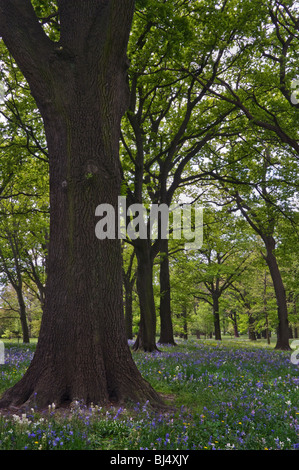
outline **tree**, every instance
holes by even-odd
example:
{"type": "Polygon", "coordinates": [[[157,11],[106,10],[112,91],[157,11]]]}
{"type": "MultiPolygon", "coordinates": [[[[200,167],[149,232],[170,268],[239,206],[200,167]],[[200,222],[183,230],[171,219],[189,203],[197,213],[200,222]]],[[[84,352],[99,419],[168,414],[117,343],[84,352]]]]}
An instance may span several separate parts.
{"type": "Polygon", "coordinates": [[[279,322],[278,329],[276,349],[283,349],[287,350],[290,349],[289,344],[289,335],[288,314],[286,293],[283,281],[275,253],[276,242],[274,236],[275,221],[272,217],[265,225],[264,221],[260,224],[260,218],[256,215],[255,211],[242,201],[239,195],[237,195],[237,204],[242,213],[251,226],[261,237],[265,245],[266,252],[263,256],[268,266],[272,279],[276,295],[277,303],[277,310],[279,322]]]}
{"type": "MultiPolygon", "coordinates": [[[[0,225],[0,263],[1,283],[5,285],[9,283],[12,286],[16,293],[19,305],[19,312],[22,329],[24,343],[29,343],[29,336],[28,320],[26,310],[25,291],[29,289],[40,302],[40,306],[42,309],[44,304],[45,282],[45,257],[46,259],[45,246],[40,241],[48,227],[42,224],[46,222],[39,213],[30,213],[30,208],[23,206],[20,202],[15,208],[13,203],[9,202],[8,216],[3,216],[0,225]],[[19,215],[18,210],[25,211],[19,215]]],[[[0,209],[5,213],[8,205],[7,201],[0,203],[0,209]]]]}
{"type": "Polygon", "coordinates": [[[230,318],[230,312],[236,313],[235,317],[238,321],[239,329],[243,334],[246,330],[250,340],[255,341],[261,333],[265,333],[265,337],[269,339],[272,331],[276,331],[278,323],[276,302],[275,299],[275,294],[271,280],[270,274],[264,259],[260,256],[261,242],[256,236],[256,240],[253,239],[254,251],[253,258],[250,264],[247,268],[226,293],[225,299],[226,311],[230,318]]]}
{"type": "Polygon", "coordinates": [[[72,0],[60,0],[51,3],[54,15],[59,18],[60,35],[58,40],[45,33],[50,25],[42,25],[29,0],[0,1],[0,34],[26,79],[44,122],[49,158],[50,194],[50,231],[47,270],[46,297],[39,339],[35,355],[24,377],[11,389],[6,391],[0,402],[0,406],[21,405],[35,399],[39,406],[67,403],[78,397],[88,402],[100,403],[117,402],[128,399],[142,401],[147,399],[160,403],[160,397],[141,376],[131,356],[125,334],[122,292],[122,267],[120,242],[116,239],[98,240],[95,235],[95,209],[99,204],[107,203],[116,209],[121,179],[119,151],[120,120],[128,104],[127,69],[126,49],[134,10],[134,1],[72,0]]]}
{"type": "Polygon", "coordinates": [[[2,286],[9,284],[15,290],[19,306],[19,312],[24,342],[29,342],[30,335],[26,310],[27,304],[26,292],[30,283],[30,290],[35,290],[42,305],[44,296],[45,236],[48,231],[48,171],[46,146],[40,117],[33,99],[29,92],[29,88],[23,76],[2,42],[1,51],[3,62],[1,68],[1,82],[3,86],[3,94],[0,109],[1,116],[0,169],[1,190],[0,197],[1,228],[0,233],[0,269],[2,286]]]}
{"type": "MultiPolygon", "coordinates": [[[[197,3],[181,1],[156,2],[148,0],[145,7],[139,9],[133,27],[132,36],[136,38],[129,49],[131,62],[130,75],[131,98],[129,107],[122,124],[122,157],[123,179],[126,186],[126,195],[129,203],[158,204],[171,205],[175,193],[181,184],[191,183],[195,175],[186,177],[186,170],[190,169],[194,157],[202,153],[206,143],[214,138],[235,106],[207,99],[207,93],[217,77],[230,68],[234,60],[228,53],[228,49],[235,47],[238,55],[239,51],[239,38],[248,27],[248,17],[240,8],[237,15],[232,13],[232,7],[225,2],[222,9],[218,8],[218,1],[197,3]]],[[[159,234],[154,241],[137,239],[130,241],[134,246],[138,263],[137,280],[140,308],[140,330],[134,347],[150,351],[156,349],[156,315],[152,284],[152,273],[154,260],[161,249],[161,242],[165,244],[159,234]]],[[[167,336],[168,342],[175,342],[171,336],[170,297],[164,293],[161,297],[163,305],[160,312],[164,313],[161,325],[163,341],[167,336]]],[[[165,257],[161,279],[166,279],[167,262],[165,257]]]]}
{"type": "Polygon", "coordinates": [[[173,254],[169,257],[170,271],[171,301],[172,299],[173,328],[176,335],[187,339],[190,329],[189,327],[194,308],[194,293],[193,284],[194,278],[192,261],[185,250],[182,248],[177,247],[173,250],[173,254]]]}
{"type": "Polygon", "coordinates": [[[134,265],[135,254],[134,250],[128,250],[129,247],[124,244],[123,249],[123,279],[124,293],[125,315],[125,322],[127,338],[129,339],[133,339],[133,291],[134,285],[136,281],[136,269],[134,265]]]}
{"type": "Polygon", "coordinates": [[[13,225],[13,227],[6,227],[1,224],[1,233],[0,256],[0,272],[5,274],[8,281],[15,291],[18,299],[20,320],[22,329],[24,343],[29,343],[29,332],[27,320],[26,307],[23,292],[24,283],[23,274],[24,273],[22,265],[22,252],[24,247],[20,245],[19,230],[18,223],[13,225]]]}
{"type": "Polygon", "coordinates": [[[256,10],[252,9],[255,23],[258,16],[259,18],[256,28],[248,39],[248,47],[244,49],[244,53],[239,56],[229,74],[219,80],[214,90],[210,90],[212,94],[238,107],[251,126],[263,131],[268,131],[277,137],[277,141],[281,142],[294,151],[298,159],[299,146],[297,135],[297,127],[299,103],[297,96],[298,89],[296,82],[298,67],[298,17],[297,4],[292,0],[272,0],[260,2],[256,10]]]}
{"type": "Polygon", "coordinates": [[[160,247],[160,303],[159,307],[160,313],[160,335],[159,344],[175,344],[171,311],[171,288],[170,281],[169,258],[169,243],[168,239],[162,239],[160,247]]]}
{"type": "Polygon", "coordinates": [[[219,302],[221,297],[232,285],[246,268],[249,262],[251,252],[248,246],[248,235],[244,229],[243,221],[229,214],[224,214],[216,210],[214,213],[206,210],[203,246],[195,256],[194,273],[194,277],[198,287],[194,291],[195,298],[208,302],[212,308],[214,320],[215,340],[221,340],[220,316],[220,307],[219,302]]]}
{"type": "Polygon", "coordinates": [[[199,340],[202,334],[207,338],[212,337],[214,330],[214,319],[211,307],[207,302],[203,301],[196,301],[194,308],[194,313],[192,316],[192,330],[196,335],[199,340]]]}
{"type": "Polygon", "coordinates": [[[238,137],[227,142],[221,165],[226,169],[222,175],[218,170],[214,172],[214,177],[223,189],[227,203],[233,204],[231,210],[240,211],[251,227],[262,239],[265,250],[261,250],[270,272],[277,300],[277,311],[279,323],[276,348],[289,350],[289,338],[287,300],[284,284],[275,252],[278,221],[283,217],[292,218],[292,206],[290,202],[294,196],[294,192],[297,185],[296,165],[289,157],[289,152],[283,147],[279,147],[273,139],[273,135],[267,131],[262,135],[257,136],[255,130],[243,128],[238,137]]]}
{"type": "MultiPolygon", "coordinates": [[[[16,292],[14,288],[9,284],[7,284],[1,288],[0,301],[1,306],[0,309],[0,333],[1,337],[9,337],[16,336],[21,337],[22,333],[22,327],[20,315],[20,307],[16,292]]],[[[23,333],[23,339],[24,337],[24,331],[23,333]]]]}
{"type": "MultiPolygon", "coordinates": [[[[22,338],[22,327],[20,319],[20,308],[18,299],[14,288],[9,284],[1,288],[0,297],[0,336],[8,338],[15,337],[22,338]]],[[[39,332],[42,314],[42,311],[40,302],[33,291],[25,286],[23,289],[22,294],[26,309],[29,334],[29,338],[37,338],[39,332]]]]}
{"type": "Polygon", "coordinates": [[[298,282],[298,234],[298,213],[295,206],[292,219],[290,220],[285,218],[279,221],[277,233],[278,233],[278,241],[276,251],[277,257],[284,283],[286,291],[288,306],[288,316],[290,328],[294,328],[295,338],[298,333],[298,303],[299,299],[298,282]]]}
{"type": "MultiPolygon", "coordinates": [[[[48,231],[47,194],[44,176],[44,169],[39,160],[30,158],[20,147],[22,164],[14,173],[5,187],[0,198],[0,211],[1,215],[0,226],[0,272],[2,285],[10,284],[16,293],[19,304],[19,310],[24,342],[29,343],[29,332],[27,322],[26,308],[24,296],[24,290],[26,286],[35,289],[40,299],[41,304],[43,304],[44,294],[46,248],[45,243],[45,235],[48,231]],[[43,190],[46,194],[43,197],[43,190]]],[[[3,151],[2,169],[9,158],[3,151]]]]}
{"type": "MultiPolygon", "coordinates": [[[[298,180],[287,175],[288,170],[293,176],[298,170],[298,155],[299,147],[297,135],[298,105],[297,91],[294,90],[295,80],[298,68],[298,16],[296,3],[291,0],[280,1],[272,0],[259,3],[258,8],[252,8],[252,29],[246,38],[240,38],[240,54],[236,55],[234,63],[228,73],[218,76],[208,91],[208,95],[236,106],[244,119],[238,119],[239,144],[236,139],[233,143],[228,139],[224,147],[234,146],[234,167],[232,160],[226,165],[219,160],[218,170],[214,173],[215,178],[235,185],[235,195],[238,207],[252,227],[263,239],[266,250],[265,256],[272,278],[278,303],[279,333],[276,347],[280,349],[289,349],[288,338],[288,322],[287,301],[282,278],[275,254],[275,218],[273,212],[274,205],[285,205],[287,200],[284,194],[281,200],[274,196],[276,192],[280,193],[283,184],[290,191],[295,189],[298,180]],[[264,152],[270,142],[271,155],[266,166],[262,164],[261,171],[251,165],[244,153],[240,154],[236,150],[244,137],[245,130],[255,140],[256,146],[264,146],[264,152]],[[251,206],[252,200],[256,202],[258,194],[268,204],[266,210],[258,211],[251,206]],[[269,181],[269,174],[275,182],[270,191],[266,188],[268,181],[263,183],[263,171],[269,181]],[[246,186],[252,189],[250,205],[241,190],[246,186]],[[218,171],[221,166],[225,170],[222,174],[218,171]],[[251,182],[248,177],[248,173],[253,178],[251,182]],[[228,176],[228,168],[233,172],[228,176]],[[263,214],[265,219],[263,224],[262,218],[263,214]],[[257,213],[257,218],[252,214],[257,213]],[[284,173],[283,178],[279,177],[284,173]]],[[[217,155],[227,161],[225,154],[226,150],[222,153],[218,146],[217,155]]],[[[203,86],[206,82],[199,76],[197,79],[203,86]]]]}

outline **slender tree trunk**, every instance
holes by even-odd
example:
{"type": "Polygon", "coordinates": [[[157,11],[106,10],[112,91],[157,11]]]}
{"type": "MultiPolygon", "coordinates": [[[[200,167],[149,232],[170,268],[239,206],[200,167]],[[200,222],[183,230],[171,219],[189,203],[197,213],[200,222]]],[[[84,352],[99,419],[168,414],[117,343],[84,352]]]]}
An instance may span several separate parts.
{"type": "Polygon", "coordinates": [[[256,341],[255,321],[255,319],[253,315],[250,311],[250,308],[248,311],[248,334],[249,340],[254,341],[256,341]]]}
{"type": "Polygon", "coordinates": [[[164,344],[170,344],[175,345],[175,342],[173,332],[173,327],[171,313],[171,306],[170,283],[169,267],[168,246],[168,239],[162,239],[160,251],[163,257],[160,266],[160,336],[159,343],[164,344]]]}
{"type": "Polygon", "coordinates": [[[100,203],[110,204],[116,212],[121,180],[119,154],[120,120],[127,104],[126,67],[126,45],[134,2],[124,0],[121,4],[114,1],[60,1],[61,38],[59,44],[52,44],[42,33],[30,3],[26,0],[0,3],[0,26],[28,80],[44,121],[49,153],[50,183],[50,234],[45,305],[37,349],[29,368],[22,379],[1,398],[0,406],[19,405],[33,402],[42,407],[54,402],[57,406],[77,399],[100,404],[130,400],[141,402],[147,400],[160,404],[160,397],[141,376],[131,356],[125,332],[122,290],[122,265],[120,241],[116,238],[97,239],[95,235],[95,209],[100,203]],[[16,46],[25,50],[22,55],[16,46]],[[6,18],[12,23],[7,25],[6,18]]]}
{"type": "Polygon", "coordinates": [[[127,339],[133,339],[133,291],[134,285],[136,281],[136,272],[133,271],[133,264],[135,256],[135,251],[130,256],[129,263],[127,269],[123,268],[123,279],[125,302],[125,323],[127,339]]]}
{"type": "Polygon", "coordinates": [[[133,348],[134,350],[153,351],[157,349],[156,342],[156,315],[153,285],[153,260],[151,255],[150,240],[144,239],[138,239],[134,245],[137,259],[137,290],[139,299],[140,311],[140,322],[138,335],[133,348]]]}
{"type": "Polygon", "coordinates": [[[288,319],[287,302],[285,290],[283,282],[281,275],[274,252],[273,251],[275,247],[275,242],[273,236],[268,236],[263,238],[264,239],[267,252],[265,258],[269,269],[273,284],[275,292],[277,305],[278,317],[277,341],[275,349],[287,350],[291,349],[289,345],[289,332],[288,319]]]}
{"type": "Polygon", "coordinates": [[[183,337],[186,341],[188,338],[188,325],[187,312],[187,308],[186,303],[183,307],[182,313],[183,323],[183,337]]]}
{"type": "MultiPolygon", "coordinates": [[[[266,255],[263,255],[267,263],[270,273],[275,291],[277,306],[278,318],[277,341],[275,349],[290,350],[289,341],[288,319],[287,300],[284,285],[274,252],[275,248],[275,240],[272,235],[274,231],[274,218],[270,219],[267,230],[263,227],[259,226],[258,220],[254,215],[252,219],[244,208],[239,194],[237,194],[237,204],[242,213],[253,229],[259,234],[263,241],[266,249],[266,255]]],[[[265,176],[268,167],[269,157],[267,154],[267,159],[264,160],[265,168],[264,166],[265,176]]],[[[264,185],[263,192],[266,201],[267,194],[267,190],[264,185]]]]}
{"type": "Polygon", "coordinates": [[[266,295],[267,291],[267,274],[265,271],[264,280],[264,284],[263,301],[264,305],[265,323],[266,328],[265,332],[265,336],[267,340],[267,344],[270,344],[270,340],[269,323],[268,318],[267,299],[266,295]]]}
{"type": "Polygon", "coordinates": [[[221,330],[220,326],[219,307],[219,296],[217,293],[217,292],[212,294],[213,306],[214,325],[215,331],[215,339],[217,340],[221,340],[221,330]]]}
{"type": "Polygon", "coordinates": [[[27,319],[26,308],[25,302],[23,296],[22,290],[18,288],[17,294],[20,312],[20,320],[22,329],[23,343],[28,343],[30,342],[29,335],[29,331],[27,319]]]}
{"type": "Polygon", "coordinates": [[[238,329],[237,314],[235,310],[232,313],[233,326],[234,330],[234,337],[238,338],[239,336],[238,329]]]}
{"type": "Polygon", "coordinates": [[[9,242],[13,252],[14,264],[13,274],[11,271],[11,266],[8,265],[4,255],[2,252],[0,254],[2,262],[2,268],[6,274],[17,296],[19,308],[19,315],[21,324],[23,340],[24,343],[29,343],[29,331],[27,318],[26,307],[22,291],[23,287],[22,274],[20,264],[19,255],[15,245],[11,236],[7,232],[9,242]]]}
{"type": "Polygon", "coordinates": [[[181,319],[180,322],[180,326],[182,329],[179,334],[179,337],[184,339],[187,340],[188,338],[188,327],[187,310],[187,306],[185,302],[183,302],[181,306],[181,313],[176,316],[181,319]]]}

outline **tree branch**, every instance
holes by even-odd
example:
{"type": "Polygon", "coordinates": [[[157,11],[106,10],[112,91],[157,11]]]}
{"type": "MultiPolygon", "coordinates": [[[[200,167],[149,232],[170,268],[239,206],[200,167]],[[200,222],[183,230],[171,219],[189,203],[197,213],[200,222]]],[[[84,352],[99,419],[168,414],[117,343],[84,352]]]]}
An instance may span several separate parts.
{"type": "Polygon", "coordinates": [[[0,0],[0,34],[5,44],[15,59],[19,67],[26,78],[30,82],[32,78],[40,82],[42,74],[41,70],[47,66],[49,56],[53,50],[53,43],[45,33],[35,13],[30,0],[0,0]]]}

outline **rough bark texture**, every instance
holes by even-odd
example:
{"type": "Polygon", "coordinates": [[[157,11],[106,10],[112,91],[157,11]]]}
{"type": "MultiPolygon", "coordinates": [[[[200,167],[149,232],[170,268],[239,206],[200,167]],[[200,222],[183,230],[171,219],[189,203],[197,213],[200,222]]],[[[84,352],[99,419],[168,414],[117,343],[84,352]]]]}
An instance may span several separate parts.
{"type": "Polygon", "coordinates": [[[248,334],[249,340],[254,341],[256,340],[255,323],[256,321],[253,315],[249,310],[248,313],[248,334]]]}
{"type": "Polygon", "coordinates": [[[102,203],[110,203],[115,209],[120,191],[120,168],[118,148],[121,117],[127,105],[128,92],[126,82],[126,49],[134,5],[134,1],[60,0],[61,42],[54,44],[43,34],[28,0],[2,1],[0,3],[0,32],[28,81],[44,121],[49,153],[50,181],[50,236],[45,306],[37,349],[32,362],[24,377],[11,389],[4,394],[0,406],[19,405],[33,401],[42,407],[53,402],[58,405],[78,399],[101,404],[130,400],[160,402],[159,396],[141,376],[132,358],[126,339],[123,311],[121,246],[118,239],[98,240],[95,235],[95,208],[102,203]]]}
{"type": "Polygon", "coordinates": [[[271,236],[265,236],[264,240],[266,248],[266,254],[265,259],[267,263],[269,269],[273,284],[275,292],[278,312],[278,321],[277,340],[276,344],[275,349],[286,350],[290,350],[289,339],[288,313],[287,306],[287,302],[285,290],[279,267],[277,263],[276,257],[274,253],[275,245],[275,239],[271,236]]]}
{"type": "Polygon", "coordinates": [[[23,343],[28,343],[30,342],[29,335],[29,331],[27,319],[25,302],[23,296],[22,290],[18,290],[17,293],[18,301],[19,305],[20,319],[22,329],[23,343]]]}
{"type": "Polygon", "coordinates": [[[129,265],[126,271],[123,267],[123,279],[125,303],[125,323],[126,333],[127,339],[133,339],[133,291],[134,285],[136,281],[136,274],[133,270],[133,264],[135,253],[133,252],[130,258],[129,265]]]}
{"type": "Polygon", "coordinates": [[[150,240],[144,239],[138,239],[134,245],[138,263],[137,272],[137,286],[140,308],[140,320],[139,331],[134,346],[134,350],[141,350],[150,352],[157,349],[156,342],[156,314],[153,287],[153,259],[151,255],[150,240]]]}
{"type": "Polygon", "coordinates": [[[173,328],[171,314],[171,300],[170,283],[169,268],[168,245],[168,239],[162,239],[160,243],[161,243],[161,248],[160,248],[163,258],[161,262],[160,269],[160,335],[159,344],[170,344],[175,345],[174,337],[173,332],[173,328]]]}
{"type": "Polygon", "coordinates": [[[219,295],[217,291],[212,293],[213,309],[214,324],[215,332],[215,339],[217,340],[221,340],[220,318],[219,315],[219,295]]]}
{"type": "Polygon", "coordinates": [[[132,291],[127,290],[125,294],[125,321],[126,333],[127,339],[133,340],[133,311],[132,306],[133,302],[132,291]]]}

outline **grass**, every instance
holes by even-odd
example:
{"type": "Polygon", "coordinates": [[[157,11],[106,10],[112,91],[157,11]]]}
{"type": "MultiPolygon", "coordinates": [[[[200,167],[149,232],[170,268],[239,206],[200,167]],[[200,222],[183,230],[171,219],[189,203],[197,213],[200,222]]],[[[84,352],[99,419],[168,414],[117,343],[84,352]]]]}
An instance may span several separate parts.
{"type": "MultiPolygon", "coordinates": [[[[87,407],[81,403],[74,403],[71,412],[66,413],[54,411],[54,406],[42,414],[31,409],[21,416],[0,417],[0,450],[13,449],[57,449],[74,450],[89,449],[138,450],[142,449],[171,450],[232,450],[290,450],[299,449],[299,366],[290,362],[291,353],[276,351],[264,342],[252,344],[243,340],[225,339],[221,342],[194,339],[187,341],[180,341],[177,347],[162,347],[162,352],[150,353],[134,353],[135,360],[144,377],[160,392],[171,399],[176,411],[164,413],[154,413],[147,404],[135,404],[131,409],[117,408],[104,409],[96,406],[87,407]]],[[[0,366],[0,393],[17,381],[26,370],[33,354],[35,345],[26,346],[6,343],[6,363],[0,366]]]]}

